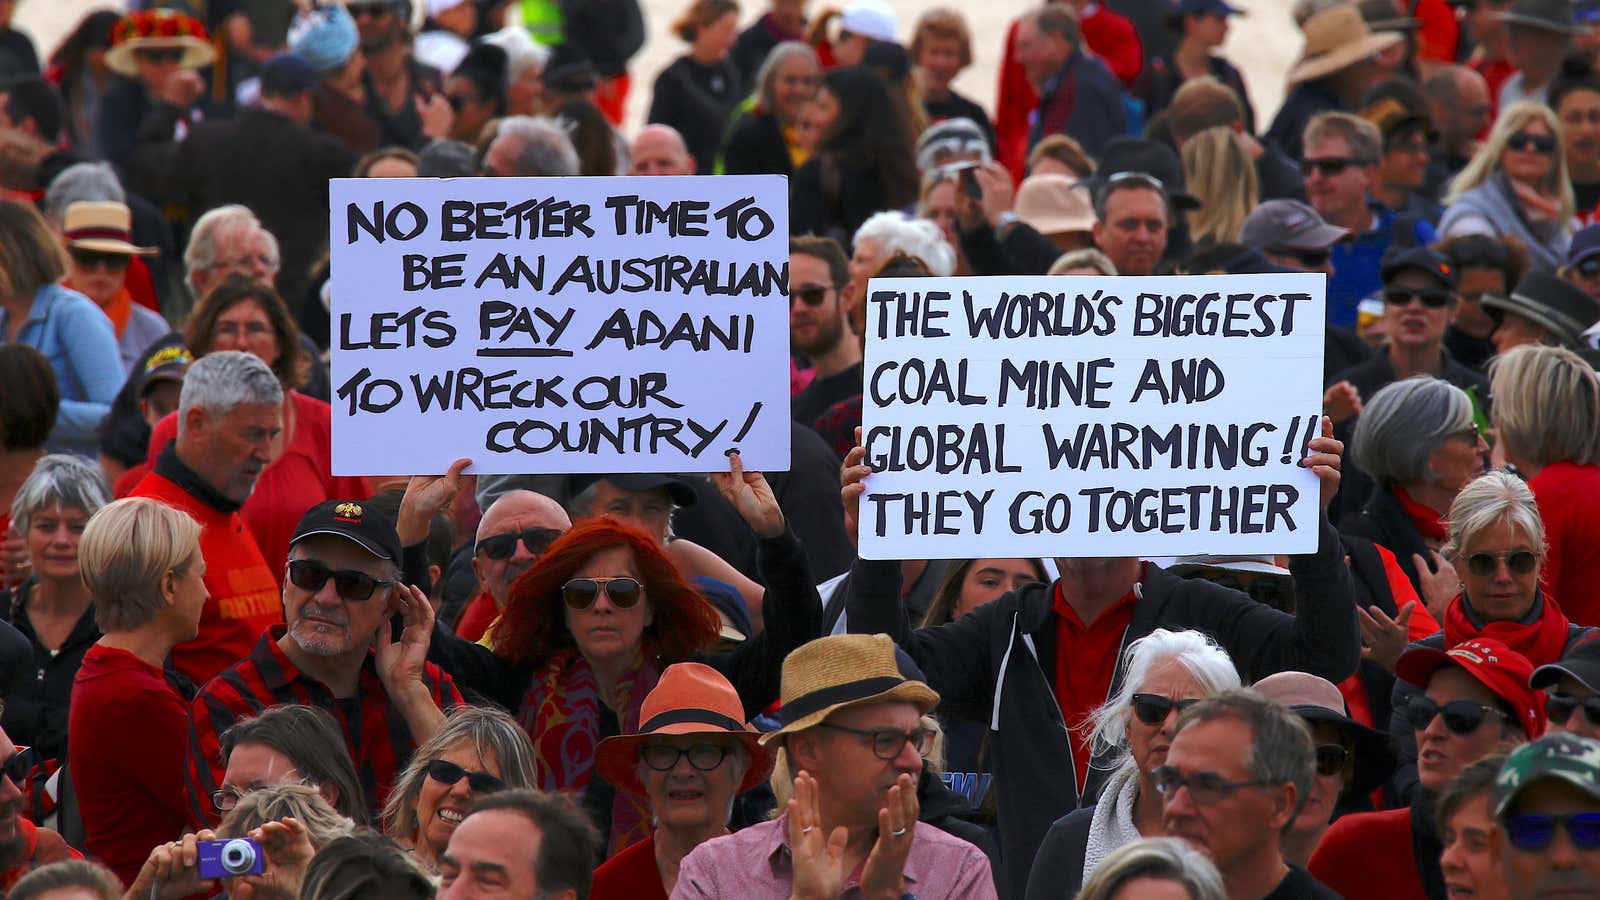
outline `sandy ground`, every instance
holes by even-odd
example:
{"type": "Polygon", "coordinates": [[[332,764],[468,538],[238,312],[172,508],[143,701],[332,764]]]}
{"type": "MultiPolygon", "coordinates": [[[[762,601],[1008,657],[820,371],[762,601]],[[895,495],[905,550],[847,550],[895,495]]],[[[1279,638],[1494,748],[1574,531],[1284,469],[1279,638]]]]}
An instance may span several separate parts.
{"type": "MultiPolygon", "coordinates": [[[[1289,16],[1289,0],[1231,0],[1249,13],[1234,22],[1224,54],[1244,72],[1262,128],[1281,102],[1284,74],[1300,50],[1300,37],[1289,16]]],[[[992,110],[1004,35],[1012,18],[1038,0],[980,0],[972,3],[943,1],[966,10],[973,30],[976,62],[958,78],[958,89],[992,110]]],[[[667,31],[670,23],[688,0],[643,0],[651,38],[633,62],[634,86],[629,105],[629,124],[642,122],[649,103],[650,85],[658,72],[684,51],[681,43],[667,31]]],[[[42,58],[48,55],[62,37],[84,13],[103,7],[116,8],[117,4],[94,0],[22,0],[16,15],[16,25],[33,36],[42,58]]],[[[937,4],[932,0],[888,0],[900,16],[901,32],[907,36],[920,12],[937,4]]],[[[745,0],[746,19],[756,19],[762,5],[758,0],[745,0]]],[[[821,6],[825,0],[815,0],[813,6],[821,6]]]]}

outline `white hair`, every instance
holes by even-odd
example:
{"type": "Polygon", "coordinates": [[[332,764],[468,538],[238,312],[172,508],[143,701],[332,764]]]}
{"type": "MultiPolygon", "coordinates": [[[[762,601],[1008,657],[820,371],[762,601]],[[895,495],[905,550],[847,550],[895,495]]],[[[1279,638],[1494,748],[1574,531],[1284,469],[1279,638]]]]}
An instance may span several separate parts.
{"type": "Polygon", "coordinates": [[[1096,751],[1106,747],[1113,751],[1109,767],[1114,768],[1123,762],[1128,751],[1127,716],[1131,709],[1133,693],[1141,692],[1152,671],[1162,664],[1175,662],[1188,672],[1200,685],[1206,696],[1242,687],[1241,679],[1228,653],[1202,632],[1192,630],[1176,631],[1158,628],[1141,638],[1130,643],[1124,655],[1124,676],[1117,693],[1089,715],[1094,724],[1090,745],[1096,751]]]}
{"type": "Polygon", "coordinates": [[[186,279],[192,291],[194,273],[208,269],[216,263],[218,257],[219,235],[230,228],[247,227],[265,235],[276,268],[280,252],[277,240],[248,207],[238,204],[230,204],[211,209],[199,217],[194,224],[184,256],[186,279]]]}
{"type": "Polygon", "coordinates": [[[579,174],[580,166],[578,155],[565,129],[554,119],[542,116],[508,116],[501,121],[495,138],[496,142],[511,136],[522,140],[522,146],[515,155],[515,172],[498,173],[504,175],[547,177],[574,177],[579,174]]]}
{"type": "Polygon", "coordinates": [[[481,42],[499,46],[505,53],[508,61],[507,83],[515,82],[530,68],[544,69],[551,55],[549,48],[533,40],[526,27],[512,25],[482,37],[481,42]]]}
{"type": "Polygon", "coordinates": [[[49,184],[44,197],[43,206],[47,219],[59,228],[63,223],[65,211],[72,203],[93,201],[126,203],[126,193],[110,164],[102,162],[85,162],[72,165],[61,171],[49,184]]]}
{"type": "Polygon", "coordinates": [[[180,392],[178,425],[180,433],[184,430],[187,410],[198,407],[214,417],[224,416],[238,406],[248,404],[282,404],[283,388],[277,377],[261,359],[253,354],[240,351],[218,351],[207,354],[189,366],[180,392]]]}
{"type": "Polygon", "coordinates": [[[110,497],[100,467],[84,458],[68,454],[53,454],[41,457],[17,491],[10,509],[11,523],[20,532],[27,532],[33,514],[53,504],[64,508],[79,508],[91,516],[110,501],[110,497]]]}
{"type": "Polygon", "coordinates": [[[885,259],[901,252],[920,260],[934,277],[948,277],[954,274],[956,263],[955,253],[938,226],[930,220],[910,218],[900,211],[888,211],[875,214],[867,219],[855,232],[853,243],[866,239],[879,241],[885,259]]]}

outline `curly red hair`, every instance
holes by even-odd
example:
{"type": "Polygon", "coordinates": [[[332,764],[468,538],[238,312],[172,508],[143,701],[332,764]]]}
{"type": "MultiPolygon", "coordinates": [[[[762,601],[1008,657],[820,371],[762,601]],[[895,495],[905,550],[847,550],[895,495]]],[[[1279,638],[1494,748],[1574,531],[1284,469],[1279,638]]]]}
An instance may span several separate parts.
{"type": "Polygon", "coordinates": [[[494,634],[493,651],[501,657],[516,662],[542,659],[561,651],[577,647],[565,623],[562,587],[588,559],[603,551],[620,546],[631,551],[653,613],[653,622],[645,631],[645,641],[653,642],[666,665],[685,661],[716,643],[720,633],[720,618],[711,603],[689,585],[658,541],[639,529],[607,516],[580,522],[549,546],[537,563],[514,582],[494,634]]]}

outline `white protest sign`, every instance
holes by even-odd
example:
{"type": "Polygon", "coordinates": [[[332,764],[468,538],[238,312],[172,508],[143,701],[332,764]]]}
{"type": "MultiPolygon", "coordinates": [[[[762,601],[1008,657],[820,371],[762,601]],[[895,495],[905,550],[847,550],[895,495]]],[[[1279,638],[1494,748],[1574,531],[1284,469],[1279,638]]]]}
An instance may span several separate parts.
{"type": "Polygon", "coordinates": [[[1318,537],[1318,480],[1298,463],[1319,426],[1324,328],[1324,275],[1277,275],[1134,277],[875,278],[868,287],[863,434],[870,474],[860,510],[859,545],[863,557],[877,559],[1004,557],[1163,556],[1199,553],[1300,553],[1314,551],[1318,537]]]}
{"type": "Polygon", "coordinates": [[[727,451],[737,448],[751,470],[789,469],[787,182],[777,175],[743,177],[375,179],[338,179],[331,185],[332,469],[339,475],[442,472],[456,457],[472,457],[477,473],[725,472],[727,451]]]}

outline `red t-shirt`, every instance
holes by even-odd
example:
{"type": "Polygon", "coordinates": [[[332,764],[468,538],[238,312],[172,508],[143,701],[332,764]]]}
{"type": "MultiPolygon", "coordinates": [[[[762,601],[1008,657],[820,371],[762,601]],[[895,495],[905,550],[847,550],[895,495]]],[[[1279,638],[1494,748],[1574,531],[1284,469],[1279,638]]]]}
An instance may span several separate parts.
{"type": "Polygon", "coordinates": [[[1444,0],[1419,0],[1414,5],[1412,14],[1420,21],[1417,52],[1418,58],[1447,63],[1456,63],[1460,29],[1454,8],[1444,0]]]}
{"type": "Polygon", "coordinates": [[[1104,702],[1109,692],[1122,642],[1133,615],[1137,596],[1132,590],[1087,625],[1083,624],[1075,610],[1065,601],[1059,581],[1054,590],[1053,609],[1057,615],[1057,638],[1054,687],[1060,709],[1072,736],[1071,746],[1079,791],[1083,789],[1091,758],[1089,739],[1094,729],[1088,716],[1104,702]]]}
{"type": "Polygon", "coordinates": [[[1541,576],[1542,585],[1572,623],[1589,626],[1600,625],[1600,519],[1593,514],[1600,499],[1600,466],[1558,462],[1545,467],[1529,481],[1543,521],[1548,552],[1541,576]]]}
{"type": "Polygon", "coordinates": [[[155,846],[180,836],[187,821],[184,806],[184,771],[189,708],[159,670],[128,652],[95,644],[86,653],[74,681],[69,714],[69,762],[86,835],[86,850],[113,870],[125,884],[131,883],[155,846]]]}
{"type": "Polygon", "coordinates": [[[1417,869],[1411,834],[1410,808],[1402,807],[1380,812],[1348,814],[1335,821],[1320,841],[1309,862],[1309,872],[1323,884],[1348,900],[1426,900],[1427,894],[1417,869]]]}
{"type": "Polygon", "coordinates": [[[605,862],[594,871],[589,900],[668,900],[654,856],[653,836],[627,847],[605,862]]]}
{"type": "Polygon", "coordinates": [[[49,829],[37,827],[33,822],[19,816],[17,820],[17,829],[23,845],[21,860],[9,868],[0,871],[0,891],[8,891],[26,875],[38,868],[58,862],[83,859],[84,855],[68,845],[60,835],[49,829]]]}
{"type": "Polygon", "coordinates": [[[486,592],[480,592],[466,607],[456,625],[455,632],[458,637],[475,642],[481,639],[490,625],[496,620],[500,612],[491,595],[486,592]]]}

